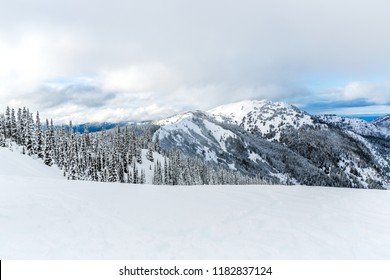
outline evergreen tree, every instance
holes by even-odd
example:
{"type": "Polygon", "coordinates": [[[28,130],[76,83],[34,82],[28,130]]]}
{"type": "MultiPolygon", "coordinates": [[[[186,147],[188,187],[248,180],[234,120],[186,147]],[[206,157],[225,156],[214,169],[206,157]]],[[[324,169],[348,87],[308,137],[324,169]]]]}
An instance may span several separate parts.
{"type": "Polygon", "coordinates": [[[150,143],[148,145],[148,150],[146,156],[147,159],[152,162],[154,161],[153,154],[153,145],[154,144],[150,143]]]}
{"type": "MultiPolygon", "coordinates": [[[[44,139],[41,121],[40,120],[39,113],[37,110],[36,121],[36,128],[35,132],[36,136],[36,150],[35,148],[36,153],[38,156],[38,158],[44,158],[44,147],[43,149],[44,143],[44,139]]],[[[48,129],[48,127],[45,128],[48,129]]],[[[48,122],[47,123],[48,125],[48,122]]]]}
{"type": "Polygon", "coordinates": [[[137,167],[135,161],[133,164],[133,184],[138,184],[139,182],[138,168],[137,167]]]}
{"type": "Polygon", "coordinates": [[[145,172],[144,169],[141,169],[141,171],[140,184],[145,184],[146,180],[145,176],[145,172]]]}
{"type": "Polygon", "coordinates": [[[11,111],[9,106],[7,106],[5,114],[5,138],[11,138],[11,111]]]}
{"type": "Polygon", "coordinates": [[[14,108],[12,108],[11,111],[10,129],[10,134],[12,141],[17,141],[17,126],[15,112],[14,108]]]}
{"type": "Polygon", "coordinates": [[[49,166],[53,165],[54,157],[54,140],[53,129],[53,125],[52,123],[50,127],[49,124],[48,119],[46,119],[46,124],[45,139],[44,158],[44,163],[49,166]]]}

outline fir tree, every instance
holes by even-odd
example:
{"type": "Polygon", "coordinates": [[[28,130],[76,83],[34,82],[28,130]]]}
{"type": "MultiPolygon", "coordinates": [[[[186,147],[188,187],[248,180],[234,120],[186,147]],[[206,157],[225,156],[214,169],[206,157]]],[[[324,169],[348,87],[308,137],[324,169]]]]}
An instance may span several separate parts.
{"type": "Polygon", "coordinates": [[[148,145],[148,150],[146,156],[147,159],[152,162],[154,161],[153,154],[153,145],[154,144],[150,143],[148,145]]]}
{"type": "MultiPolygon", "coordinates": [[[[35,132],[36,136],[36,148],[35,150],[38,156],[38,158],[44,158],[44,149],[43,147],[44,143],[44,138],[43,134],[41,121],[40,120],[39,113],[37,110],[36,121],[36,128],[35,132]]],[[[48,127],[45,128],[48,129],[48,127]]],[[[47,124],[48,126],[48,121],[47,124]]]]}

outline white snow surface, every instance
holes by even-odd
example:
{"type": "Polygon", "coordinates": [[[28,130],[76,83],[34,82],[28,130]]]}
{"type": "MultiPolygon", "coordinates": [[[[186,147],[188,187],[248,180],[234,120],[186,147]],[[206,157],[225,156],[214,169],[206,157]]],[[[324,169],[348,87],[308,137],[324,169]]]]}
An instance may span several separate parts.
{"type": "MultiPolygon", "coordinates": [[[[169,135],[169,131],[172,131],[181,130],[189,135],[191,135],[194,133],[201,136],[203,135],[199,126],[194,123],[193,120],[194,116],[192,112],[188,112],[181,114],[172,116],[168,118],[157,121],[157,122],[154,123],[161,126],[161,128],[154,134],[156,135],[158,134],[160,139],[162,139],[167,136],[169,135]]],[[[181,141],[177,141],[178,143],[181,141]]]]}
{"type": "MultiPolygon", "coordinates": [[[[32,158],[30,156],[21,154],[21,148],[15,144],[9,149],[0,147],[0,174],[1,178],[8,176],[13,177],[17,176],[22,177],[53,178],[62,180],[66,180],[61,170],[55,166],[49,167],[44,164],[42,160],[32,158]]],[[[3,185],[3,181],[0,179],[0,184],[3,185]]]]}
{"type": "Polygon", "coordinates": [[[290,186],[162,186],[76,181],[65,181],[57,168],[44,166],[40,161],[0,147],[0,259],[7,259],[390,259],[390,192],[375,190],[290,186]]]}
{"type": "Polygon", "coordinates": [[[219,126],[215,124],[208,121],[209,120],[204,120],[205,127],[211,132],[214,138],[220,145],[222,149],[226,152],[227,152],[226,143],[227,138],[232,137],[230,138],[235,138],[236,136],[234,133],[228,130],[226,130],[219,126]]]}

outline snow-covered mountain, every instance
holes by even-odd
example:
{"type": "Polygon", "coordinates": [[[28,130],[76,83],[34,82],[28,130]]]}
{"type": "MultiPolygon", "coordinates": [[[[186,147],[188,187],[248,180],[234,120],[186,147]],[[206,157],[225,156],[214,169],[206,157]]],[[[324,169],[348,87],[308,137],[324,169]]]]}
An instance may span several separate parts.
{"type": "Polygon", "coordinates": [[[106,182],[141,183],[151,183],[172,185],[181,184],[187,185],[202,184],[257,184],[262,183],[279,184],[295,184],[350,187],[359,188],[390,188],[390,147],[387,129],[365,121],[334,116],[312,116],[291,105],[263,100],[250,100],[221,106],[205,112],[201,111],[186,112],[143,125],[135,124],[95,133],[78,133],[64,127],[59,128],[49,125],[43,129],[37,113],[36,121],[26,108],[17,110],[21,113],[21,118],[14,122],[16,110],[8,108],[5,115],[0,114],[0,146],[8,147],[13,143],[23,148],[23,153],[42,159],[48,165],[57,165],[68,179],[92,180],[106,182]]]}
{"type": "Polygon", "coordinates": [[[387,137],[387,130],[364,121],[327,116],[314,117],[291,105],[263,100],[250,100],[221,106],[205,112],[200,111],[188,112],[154,122],[161,127],[155,132],[155,137],[159,137],[162,145],[166,150],[179,149],[189,157],[199,157],[207,161],[248,174],[258,174],[270,181],[291,184],[297,183],[311,185],[341,185],[355,187],[378,188],[390,186],[390,174],[388,170],[390,158],[381,155],[390,148],[378,142],[387,137]],[[374,139],[365,139],[369,136],[374,139]]]}
{"type": "Polygon", "coordinates": [[[386,122],[386,118],[383,119],[383,121],[379,120],[383,118],[381,118],[376,121],[368,122],[364,120],[357,118],[352,118],[334,115],[319,115],[318,118],[322,121],[330,125],[333,125],[344,130],[352,131],[360,135],[365,136],[370,136],[386,138],[390,138],[390,125],[388,129],[385,124],[386,122]]]}
{"type": "Polygon", "coordinates": [[[207,112],[220,122],[226,122],[238,125],[251,132],[259,132],[264,137],[271,140],[279,140],[281,131],[291,127],[297,129],[305,125],[314,127],[319,125],[312,116],[300,110],[294,106],[281,102],[272,102],[268,100],[247,100],[239,102],[220,106],[210,110],[207,112]]]}
{"type": "Polygon", "coordinates": [[[390,114],[383,116],[376,119],[371,122],[377,126],[382,127],[389,129],[390,129],[390,114]]]}

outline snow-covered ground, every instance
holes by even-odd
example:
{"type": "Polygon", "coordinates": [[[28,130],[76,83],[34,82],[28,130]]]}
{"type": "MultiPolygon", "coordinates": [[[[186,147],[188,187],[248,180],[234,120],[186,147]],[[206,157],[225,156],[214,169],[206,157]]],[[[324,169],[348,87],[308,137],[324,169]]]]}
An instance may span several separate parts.
{"type": "Polygon", "coordinates": [[[65,180],[58,169],[46,167],[37,160],[0,148],[0,259],[390,259],[390,191],[292,186],[161,186],[87,182],[65,180]]]}

